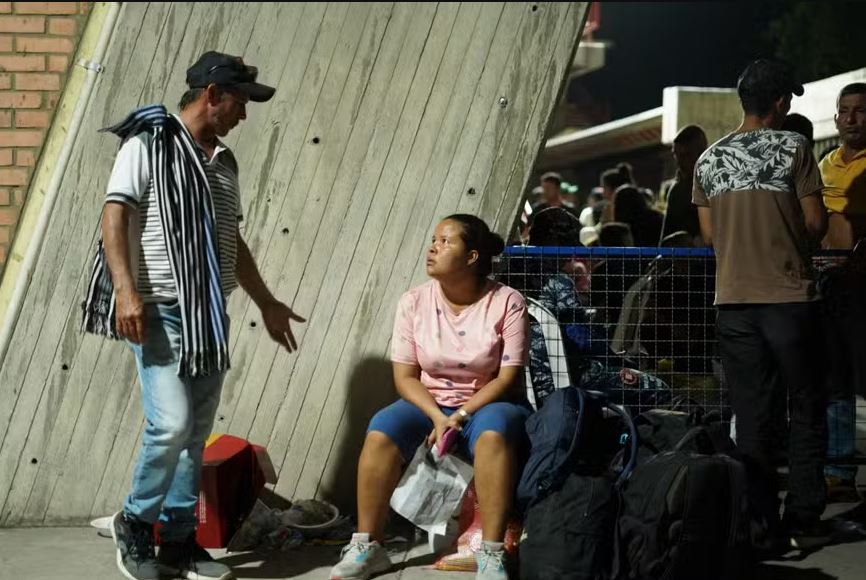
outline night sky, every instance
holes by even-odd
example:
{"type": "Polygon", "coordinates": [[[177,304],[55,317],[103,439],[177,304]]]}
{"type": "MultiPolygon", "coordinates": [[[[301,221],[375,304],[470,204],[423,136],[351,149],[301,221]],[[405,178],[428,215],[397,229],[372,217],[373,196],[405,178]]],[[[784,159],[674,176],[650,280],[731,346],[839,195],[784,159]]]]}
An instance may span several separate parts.
{"type": "Polygon", "coordinates": [[[585,86],[596,100],[610,104],[612,120],[661,105],[662,89],[666,86],[734,87],[739,73],[752,59],[769,55],[764,33],[773,15],[779,11],[778,4],[752,1],[748,3],[735,2],[604,2],[601,7],[601,25],[594,38],[614,43],[607,50],[605,68],[576,80],[585,86]]]}

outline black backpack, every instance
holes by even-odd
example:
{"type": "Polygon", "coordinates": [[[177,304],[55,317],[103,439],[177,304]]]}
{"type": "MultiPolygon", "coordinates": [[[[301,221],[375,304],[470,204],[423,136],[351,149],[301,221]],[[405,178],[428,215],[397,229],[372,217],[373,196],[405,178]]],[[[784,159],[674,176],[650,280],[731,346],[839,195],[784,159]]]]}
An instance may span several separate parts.
{"type": "Polygon", "coordinates": [[[585,392],[572,386],[554,391],[545,400],[543,406],[529,417],[526,423],[526,429],[530,443],[530,454],[524,467],[516,489],[516,503],[519,511],[525,510],[534,499],[539,498],[561,485],[568,473],[570,457],[573,457],[587,414],[598,412],[598,407],[589,410],[585,392]]]}
{"type": "MultiPolygon", "coordinates": [[[[698,425],[690,428],[672,450],[662,451],[638,463],[623,490],[621,513],[618,523],[614,575],[615,580],[677,580],[741,578],[749,551],[750,520],[746,492],[746,476],[743,464],[729,455],[716,452],[721,440],[711,425],[698,425]]],[[[656,437],[656,444],[665,440],[663,435],[656,437]]],[[[639,428],[646,434],[646,424],[639,428]]]]}
{"type": "MultiPolygon", "coordinates": [[[[588,455],[594,453],[604,455],[604,451],[597,445],[578,450],[587,427],[601,424],[607,400],[603,394],[570,386],[555,391],[545,399],[543,406],[526,421],[526,429],[530,443],[530,452],[516,489],[516,502],[518,510],[522,512],[534,501],[542,498],[552,491],[560,488],[565,479],[574,469],[574,458],[580,455],[584,461],[590,462],[588,455]]],[[[626,411],[612,407],[613,412],[618,414],[626,411]]]]}
{"type": "MultiPolygon", "coordinates": [[[[583,418],[570,443],[570,454],[564,455],[564,474],[553,478],[554,485],[540,489],[526,511],[519,548],[520,577],[524,580],[608,580],[611,571],[617,516],[619,508],[619,489],[635,463],[627,460],[620,472],[612,468],[612,459],[619,455],[618,451],[626,444],[632,451],[626,455],[635,456],[637,443],[634,426],[624,408],[608,405],[596,395],[583,393],[583,418]]],[[[566,392],[559,396],[567,401],[570,397],[566,392]]],[[[548,400],[544,408],[551,407],[554,401],[548,400]]],[[[570,387],[555,392],[570,390],[581,391],[570,387]]]]}
{"type": "Polygon", "coordinates": [[[618,493],[610,477],[604,476],[581,475],[574,473],[568,475],[561,488],[531,506],[527,512],[523,524],[523,533],[519,545],[520,579],[525,580],[609,580],[614,549],[615,530],[619,505],[618,493]]]}
{"type": "Polygon", "coordinates": [[[736,447],[729,435],[729,429],[717,412],[706,413],[699,405],[691,405],[691,413],[673,409],[655,408],[637,415],[634,420],[638,436],[639,445],[636,463],[641,464],[653,456],[666,451],[672,451],[679,445],[680,449],[697,453],[709,455],[720,453],[738,458],[736,447]]]}

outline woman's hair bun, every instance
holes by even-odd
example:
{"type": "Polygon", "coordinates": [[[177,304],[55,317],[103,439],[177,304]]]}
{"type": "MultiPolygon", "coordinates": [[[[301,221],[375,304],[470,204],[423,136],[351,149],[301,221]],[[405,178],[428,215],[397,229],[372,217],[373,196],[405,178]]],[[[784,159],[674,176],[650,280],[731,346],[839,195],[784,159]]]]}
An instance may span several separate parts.
{"type": "Polygon", "coordinates": [[[504,251],[505,247],[505,243],[502,237],[498,234],[489,230],[487,242],[489,254],[492,256],[498,256],[504,251]]]}

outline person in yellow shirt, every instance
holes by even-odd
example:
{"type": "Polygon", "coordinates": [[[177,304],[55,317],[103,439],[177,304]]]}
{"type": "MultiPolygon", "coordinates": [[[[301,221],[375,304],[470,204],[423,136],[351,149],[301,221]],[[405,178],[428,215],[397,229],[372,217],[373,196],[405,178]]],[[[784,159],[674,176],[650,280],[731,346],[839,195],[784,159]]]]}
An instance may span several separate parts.
{"type": "MultiPolygon", "coordinates": [[[[823,321],[828,383],[830,398],[827,412],[828,432],[828,464],[825,469],[829,502],[860,502],[856,486],[857,467],[835,464],[833,460],[850,459],[855,454],[855,392],[866,390],[866,369],[862,355],[866,346],[864,323],[866,319],[866,302],[863,276],[853,274],[850,264],[825,271],[822,275],[823,321]]],[[[866,235],[866,83],[854,83],[844,87],[839,94],[835,122],[842,144],[823,158],[819,165],[824,186],[824,200],[829,216],[829,229],[822,246],[829,249],[852,249],[858,240],[866,235]]]]}
{"type": "Polygon", "coordinates": [[[823,158],[819,165],[824,185],[824,202],[829,214],[828,232],[824,240],[824,247],[828,249],[852,249],[857,240],[866,236],[866,83],[852,83],[841,89],[837,102],[837,113],[834,118],[842,145],[823,158]]]}

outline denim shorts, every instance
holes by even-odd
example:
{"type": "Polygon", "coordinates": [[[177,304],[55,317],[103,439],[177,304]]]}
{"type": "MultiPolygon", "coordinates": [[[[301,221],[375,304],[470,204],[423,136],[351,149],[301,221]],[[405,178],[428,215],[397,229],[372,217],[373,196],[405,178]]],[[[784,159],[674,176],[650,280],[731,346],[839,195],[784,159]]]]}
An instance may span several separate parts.
{"type": "MultiPolygon", "coordinates": [[[[477,411],[464,424],[458,441],[459,449],[474,457],[474,447],[479,437],[483,432],[492,431],[503,435],[506,440],[520,448],[525,447],[526,441],[525,422],[533,411],[527,403],[519,403],[499,401],[488,404],[477,411]]],[[[433,428],[433,423],[419,408],[405,400],[401,399],[377,412],[370,423],[367,432],[374,431],[384,433],[397,445],[404,459],[408,463],[433,428]]],[[[458,408],[440,407],[447,417],[456,412],[458,408]]]]}

